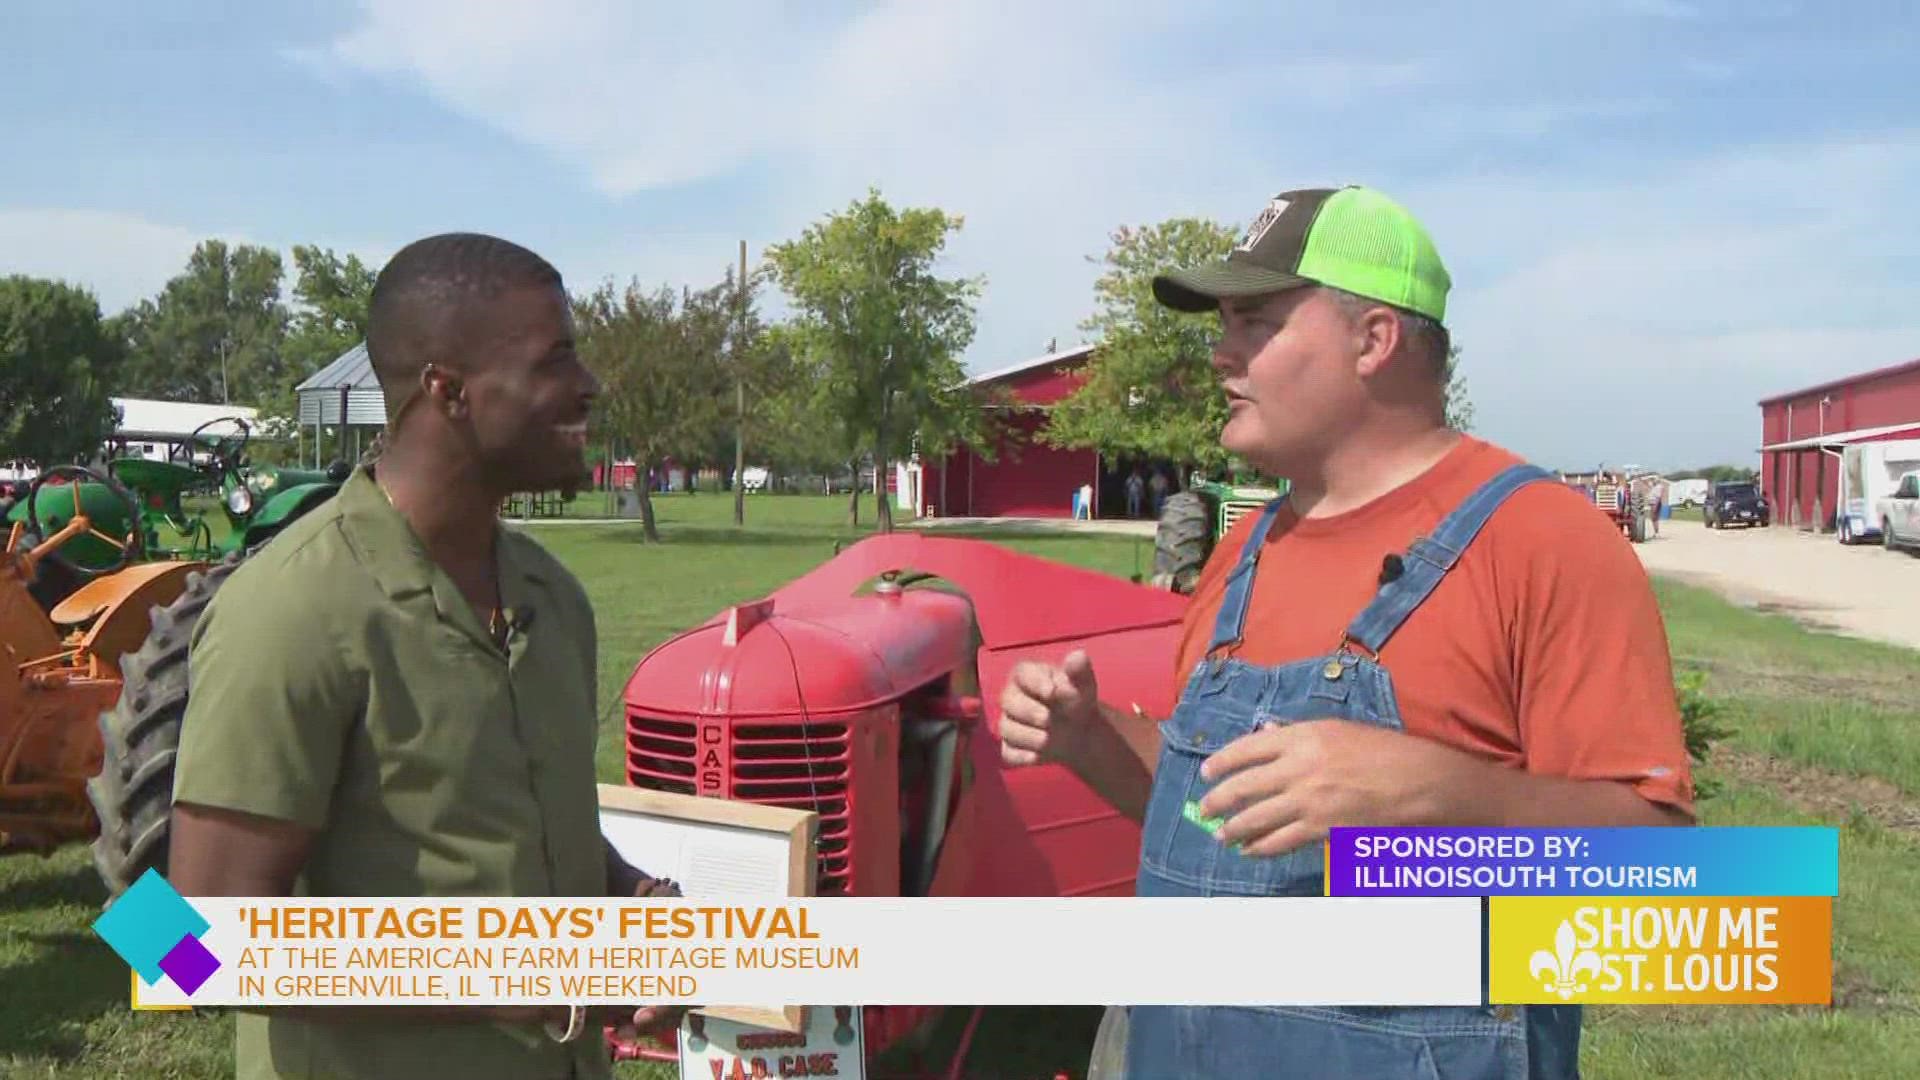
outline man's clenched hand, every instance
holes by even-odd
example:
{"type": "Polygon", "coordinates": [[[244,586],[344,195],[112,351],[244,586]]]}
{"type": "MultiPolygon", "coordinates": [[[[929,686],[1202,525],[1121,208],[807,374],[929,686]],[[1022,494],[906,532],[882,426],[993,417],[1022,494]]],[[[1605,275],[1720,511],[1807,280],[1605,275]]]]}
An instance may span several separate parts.
{"type": "Polygon", "coordinates": [[[1083,651],[1074,651],[1059,666],[1036,661],[1023,661],[1013,667],[1000,701],[1002,716],[999,727],[1003,762],[1011,767],[1054,761],[1072,767],[1081,761],[1089,731],[1102,721],[1097,684],[1090,659],[1083,651]]]}
{"type": "Polygon", "coordinates": [[[1223,747],[1202,765],[1201,779],[1219,782],[1201,801],[1201,814],[1228,818],[1217,837],[1224,843],[1239,844],[1244,854],[1257,857],[1276,856],[1327,838],[1330,827],[1438,824],[1443,795],[1465,759],[1458,752],[1402,732],[1349,721],[1321,720],[1283,725],[1267,725],[1223,747]]]}

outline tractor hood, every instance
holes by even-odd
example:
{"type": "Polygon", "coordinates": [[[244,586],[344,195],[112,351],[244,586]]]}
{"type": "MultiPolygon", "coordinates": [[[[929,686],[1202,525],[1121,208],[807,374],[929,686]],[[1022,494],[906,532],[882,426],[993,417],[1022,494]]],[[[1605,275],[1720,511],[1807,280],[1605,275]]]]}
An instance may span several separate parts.
{"type": "Polygon", "coordinates": [[[717,619],[674,638],[649,653],[635,669],[624,691],[625,704],[631,712],[663,717],[730,716],[796,717],[855,712],[891,701],[952,671],[970,669],[976,644],[971,607],[963,597],[932,588],[904,589],[884,584],[874,591],[829,605],[783,602],[776,597],[729,609],[717,619]]]}

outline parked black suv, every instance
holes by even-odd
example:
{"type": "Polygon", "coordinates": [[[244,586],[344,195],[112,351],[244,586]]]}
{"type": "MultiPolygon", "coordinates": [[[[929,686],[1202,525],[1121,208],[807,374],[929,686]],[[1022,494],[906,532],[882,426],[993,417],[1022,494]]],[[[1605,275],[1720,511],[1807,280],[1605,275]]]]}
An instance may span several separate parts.
{"type": "Polygon", "coordinates": [[[1771,507],[1754,482],[1721,482],[1711,485],[1703,506],[1703,517],[1708,528],[1723,528],[1733,525],[1756,525],[1764,527],[1770,525],[1771,507]]]}

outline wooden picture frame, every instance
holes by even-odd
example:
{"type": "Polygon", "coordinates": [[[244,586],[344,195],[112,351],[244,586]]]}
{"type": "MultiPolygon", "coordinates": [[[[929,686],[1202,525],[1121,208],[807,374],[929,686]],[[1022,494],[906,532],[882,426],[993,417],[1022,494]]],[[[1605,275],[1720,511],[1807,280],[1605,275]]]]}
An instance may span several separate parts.
{"type": "MultiPolygon", "coordinates": [[[[674,878],[689,899],[724,898],[766,902],[813,896],[816,892],[819,815],[814,811],[717,798],[656,791],[627,785],[598,784],[601,832],[627,862],[652,876],[674,878]]],[[[775,1008],[708,1006],[696,1011],[718,1018],[794,1033],[804,1031],[807,1017],[804,1005],[775,1008]]]]}

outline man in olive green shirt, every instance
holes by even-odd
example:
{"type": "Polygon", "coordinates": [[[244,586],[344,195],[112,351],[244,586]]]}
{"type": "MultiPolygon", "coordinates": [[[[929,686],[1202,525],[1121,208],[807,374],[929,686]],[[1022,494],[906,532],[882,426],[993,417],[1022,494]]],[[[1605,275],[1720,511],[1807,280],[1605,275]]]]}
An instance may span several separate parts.
{"type": "MultiPolygon", "coordinates": [[[[495,511],[507,493],[570,487],[584,471],[586,419],[599,385],[575,354],[571,310],[558,273],[532,252],[490,237],[459,234],[427,238],[404,249],[383,269],[374,290],[367,346],[391,410],[380,459],[356,471],[337,496],[247,559],[222,587],[197,627],[190,660],[192,694],[178,755],[169,878],[184,895],[461,896],[675,895],[675,890],[624,864],[600,835],[594,766],[597,729],[595,619],[581,584],[537,543],[500,525],[495,511]]],[[[236,1061],[239,1078],[448,1077],[472,1080],[610,1076],[600,1022],[653,1030],[675,1024],[682,1009],[593,1010],[583,1026],[574,1010],[421,1006],[270,1008],[238,1016],[236,1061]]]]}

